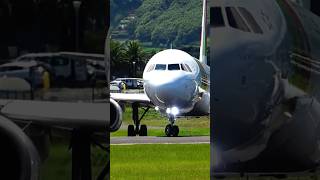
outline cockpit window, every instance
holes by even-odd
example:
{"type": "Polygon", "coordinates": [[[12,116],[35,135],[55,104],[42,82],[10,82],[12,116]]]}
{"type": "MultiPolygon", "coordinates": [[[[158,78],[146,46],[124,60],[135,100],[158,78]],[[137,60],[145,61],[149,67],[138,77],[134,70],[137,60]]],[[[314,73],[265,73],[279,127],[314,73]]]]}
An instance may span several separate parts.
{"type": "Polygon", "coordinates": [[[155,69],[156,70],[166,70],[166,66],[168,65],[165,64],[156,64],[155,69]]]}
{"type": "Polygon", "coordinates": [[[186,71],[187,71],[187,70],[182,63],[181,65],[180,63],[181,70],[186,71]]]}
{"type": "Polygon", "coordinates": [[[186,64],[183,64],[187,70],[187,71],[192,72],[191,68],[186,64]]]}
{"type": "Polygon", "coordinates": [[[211,7],[210,10],[210,25],[214,27],[221,27],[225,26],[225,24],[222,13],[221,7],[211,7]]]}
{"type": "Polygon", "coordinates": [[[248,27],[245,22],[237,11],[234,7],[226,7],[226,12],[229,23],[230,26],[234,28],[239,29],[246,32],[250,32],[249,28],[248,27]]]}
{"type": "Polygon", "coordinates": [[[264,33],[263,32],[261,28],[256,21],[250,12],[246,9],[242,7],[240,7],[238,8],[240,12],[247,21],[252,30],[256,33],[260,34],[264,33]]]}
{"type": "Polygon", "coordinates": [[[153,64],[151,65],[150,65],[147,71],[148,72],[152,71],[153,69],[154,71],[155,65],[153,64]]]}
{"type": "Polygon", "coordinates": [[[180,65],[178,64],[169,64],[168,66],[168,70],[180,70],[180,65]]]}

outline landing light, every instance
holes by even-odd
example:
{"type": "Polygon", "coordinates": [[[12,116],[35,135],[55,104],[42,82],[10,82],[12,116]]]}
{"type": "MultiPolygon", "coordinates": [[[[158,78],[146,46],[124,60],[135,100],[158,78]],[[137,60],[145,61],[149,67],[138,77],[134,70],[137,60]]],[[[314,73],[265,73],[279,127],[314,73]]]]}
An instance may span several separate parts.
{"type": "Polygon", "coordinates": [[[179,114],[179,109],[177,107],[173,107],[171,110],[171,114],[174,115],[174,116],[179,114]]]}
{"type": "Polygon", "coordinates": [[[167,114],[171,114],[175,116],[179,114],[179,109],[177,107],[173,107],[171,108],[167,108],[166,111],[167,114]]]}
{"type": "Polygon", "coordinates": [[[157,105],[155,108],[156,111],[159,111],[159,107],[157,105]]]}

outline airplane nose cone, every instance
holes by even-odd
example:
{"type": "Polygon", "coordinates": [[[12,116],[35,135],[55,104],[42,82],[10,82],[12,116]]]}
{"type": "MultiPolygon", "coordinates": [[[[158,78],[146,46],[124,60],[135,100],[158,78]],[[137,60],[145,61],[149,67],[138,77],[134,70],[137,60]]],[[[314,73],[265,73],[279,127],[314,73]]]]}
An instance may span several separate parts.
{"type": "Polygon", "coordinates": [[[255,57],[253,52],[250,53],[250,57],[243,55],[243,49],[232,49],[232,52],[224,52],[220,50],[220,52],[216,52],[212,66],[215,67],[213,72],[211,75],[211,80],[213,81],[211,101],[211,113],[214,118],[212,132],[215,138],[216,142],[222,150],[226,150],[230,148],[239,146],[249,141],[257,136],[265,128],[263,123],[268,116],[270,98],[271,98],[274,87],[274,80],[273,76],[275,72],[270,64],[265,61],[262,57],[255,57]]]}
{"type": "Polygon", "coordinates": [[[180,80],[177,82],[171,82],[160,85],[156,90],[156,94],[155,94],[158,99],[163,102],[167,105],[174,105],[178,104],[184,107],[184,103],[191,102],[194,97],[195,90],[196,87],[193,81],[184,80],[180,80]]]}
{"type": "Polygon", "coordinates": [[[148,95],[156,105],[162,108],[175,107],[177,107],[183,111],[183,109],[190,109],[193,104],[192,102],[196,95],[197,89],[196,82],[193,80],[189,78],[182,76],[180,77],[173,78],[169,78],[167,79],[169,80],[156,83],[152,83],[152,81],[146,82],[145,85],[145,90],[148,95]]]}

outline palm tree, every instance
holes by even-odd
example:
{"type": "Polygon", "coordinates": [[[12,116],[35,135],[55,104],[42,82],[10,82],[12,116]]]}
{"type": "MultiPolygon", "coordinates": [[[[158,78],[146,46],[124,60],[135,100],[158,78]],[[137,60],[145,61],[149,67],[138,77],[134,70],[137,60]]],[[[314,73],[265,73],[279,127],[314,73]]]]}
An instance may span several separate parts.
{"type": "Polygon", "coordinates": [[[121,44],[121,43],[117,41],[111,40],[110,43],[110,47],[111,63],[111,67],[115,67],[119,65],[123,64],[123,63],[125,60],[124,51],[125,53],[124,49],[125,51],[123,44],[121,44]]]}
{"type": "Polygon", "coordinates": [[[146,54],[143,50],[139,42],[137,41],[127,41],[126,44],[125,54],[125,58],[128,62],[130,65],[130,75],[131,77],[135,76],[139,74],[140,76],[141,72],[142,66],[145,59],[146,54]]]}

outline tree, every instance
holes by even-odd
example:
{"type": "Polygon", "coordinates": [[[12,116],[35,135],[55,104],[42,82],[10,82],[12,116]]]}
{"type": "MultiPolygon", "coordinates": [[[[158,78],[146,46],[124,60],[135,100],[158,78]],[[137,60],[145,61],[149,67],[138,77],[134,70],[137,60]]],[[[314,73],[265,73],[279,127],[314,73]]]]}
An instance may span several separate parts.
{"type": "Polygon", "coordinates": [[[157,53],[158,52],[154,49],[145,52],[141,44],[137,41],[128,41],[124,43],[121,43],[117,41],[111,40],[110,44],[111,62],[111,74],[113,75],[128,76],[132,77],[136,76],[137,77],[141,77],[144,69],[147,62],[153,55],[157,53]],[[115,68],[117,71],[113,71],[115,68]]]}
{"type": "Polygon", "coordinates": [[[130,69],[129,72],[129,73],[131,77],[139,75],[135,73],[139,73],[140,74],[144,64],[146,53],[143,50],[139,42],[137,41],[127,41],[126,43],[125,54],[125,58],[129,64],[130,69]]]}
{"type": "Polygon", "coordinates": [[[110,43],[110,47],[111,63],[111,67],[115,67],[114,68],[121,65],[124,62],[125,58],[124,54],[125,50],[123,44],[121,44],[121,43],[117,41],[111,40],[110,43]]]}

